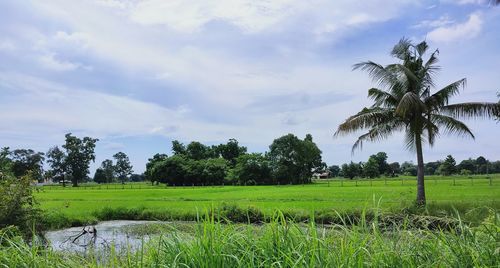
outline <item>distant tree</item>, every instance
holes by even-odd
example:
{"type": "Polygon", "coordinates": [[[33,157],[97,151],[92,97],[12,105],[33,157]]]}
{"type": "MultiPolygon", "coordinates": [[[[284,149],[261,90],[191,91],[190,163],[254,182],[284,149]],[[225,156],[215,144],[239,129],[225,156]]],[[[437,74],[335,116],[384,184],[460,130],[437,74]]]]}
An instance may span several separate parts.
{"type": "Polygon", "coordinates": [[[438,161],[434,162],[429,162],[424,164],[424,170],[426,175],[434,175],[437,171],[440,165],[441,165],[441,161],[438,161]]]}
{"type": "Polygon", "coordinates": [[[119,152],[112,156],[116,161],[115,167],[114,169],[119,179],[121,180],[122,184],[124,184],[130,174],[131,175],[133,172],[133,168],[130,162],[129,158],[126,154],[122,152],[119,152]]]}
{"type": "Polygon", "coordinates": [[[275,183],[291,183],[295,184],[300,183],[310,183],[313,170],[322,164],[321,157],[321,152],[314,142],[312,140],[312,136],[308,134],[304,140],[300,140],[294,134],[289,134],[274,140],[270,146],[270,150],[268,155],[273,176],[275,183]]]}
{"type": "Polygon", "coordinates": [[[153,185],[154,181],[158,181],[159,180],[155,180],[155,177],[153,173],[153,169],[156,163],[158,163],[166,160],[169,157],[165,154],[160,154],[158,153],[154,155],[153,158],[148,159],[148,161],[146,164],[146,169],[144,174],[146,179],[146,180],[150,180],[153,185]]]}
{"type": "Polygon", "coordinates": [[[476,160],[476,169],[478,174],[486,174],[488,170],[487,170],[488,165],[488,161],[483,156],[479,156],[476,160]]]}
{"type": "Polygon", "coordinates": [[[456,173],[456,162],[454,158],[450,155],[448,155],[446,159],[443,161],[438,170],[440,175],[451,175],[456,173]]]}
{"type": "Polygon", "coordinates": [[[32,178],[42,182],[43,178],[43,162],[45,158],[44,153],[40,152],[36,152],[30,149],[17,149],[11,152],[11,156],[12,164],[11,168],[14,175],[19,178],[28,175],[30,172],[32,178]]]}
{"type": "Polygon", "coordinates": [[[209,148],[205,145],[199,142],[195,141],[189,143],[186,148],[186,156],[191,159],[196,160],[206,159],[209,151],[209,148]]]}
{"type": "Polygon", "coordinates": [[[108,159],[104,159],[106,160],[102,161],[100,169],[103,171],[105,180],[104,183],[111,183],[115,177],[116,176],[115,165],[114,165],[112,160],[108,159]]]}
{"type": "Polygon", "coordinates": [[[244,154],[247,152],[247,148],[243,146],[239,146],[239,142],[235,139],[231,139],[225,144],[220,144],[217,148],[220,153],[220,154],[225,160],[229,161],[230,165],[233,166],[236,164],[236,160],[239,156],[244,154]]]}
{"type": "Polygon", "coordinates": [[[221,158],[213,158],[204,160],[203,161],[204,166],[202,174],[203,184],[208,185],[220,185],[223,183],[228,171],[228,164],[226,160],[221,158]]]}
{"type": "Polygon", "coordinates": [[[361,165],[353,162],[352,161],[348,164],[343,164],[341,168],[341,172],[343,177],[348,178],[352,180],[353,178],[361,175],[362,169],[361,165]]]}
{"type": "Polygon", "coordinates": [[[460,169],[460,175],[466,176],[471,175],[472,172],[471,171],[466,169],[462,169],[461,171],[460,169]]]}
{"type": "Polygon", "coordinates": [[[186,174],[186,164],[188,160],[185,156],[181,155],[174,155],[162,161],[157,161],[154,165],[152,169],[152,174],[153,180],[171,185],[176,185],[178,186],[183,184],[184,178],[186,174]]]}
{"type": "Polygon", "coordinates": [[[401,165],[401,172],[405,175],[416,176],[417,174],[417,168],[413,163],[405,161],[401,165]]]}
{"type": "Polygon", "coordinates": [[[65,179],[67,171],[66,163],[67,159],[67,156],[64,151],[63,151],[57,146],[50,148],[48,152],[47,153],[47,161],[50,167],[50,173],[52,177],[52,181],[57,182],[63,181],[62,182],[64,188],[66,185],[66,179],[65,179]]]}
{"type": "Polygon", "coordinates": [[[493,173],[500,173],[500,161],[495,161],[491,163],[490,164],[491,169],[490,172],[493,173]]]}
{"type": "Polygon", "coordinates": [[[396,176],[396,175],[401,173],[401,170],[399,162],[392,162],[394,163],[389,164],[390,174],[392,177],[396,176]]]}
{"type": "Polygon", "coordinates": [[[141,182],[145,180],[145,175],[143,174],[131,174],[130,177],[130,181],[135,182],[141,182]]]}
{"type": "Polygon", "coordinates": [[[95,172],[93,180],[95,181],[93,182],[99,183],[99,184],[108,182],[108,180],[106,176],[106,172],[101,168],[97,168],[95,172]]]}
{"type": "Polygon", "coordinates": [[[365,176],[374,179],[372,178],[378,177],[380,176],[379,167],[379,163],[377,157],[378,156],[373,155],[372,156],[371,155],[366,163],[365,163],[363,167],[363,171],[365,176]]]}
{"type": "Polygon", "coordinates": [[[255,182],[255,184],[272,184],[271,171],[270,164],[267,158],[261,154],[255,153],[250,154],[244,154],[240,155],[237,159],[236,164],[233,170],[233,174],[238,183],[242,185],[249,184],[253,184],[250,182],[255,182]]]}
{"type": "Polygon", "coordinates": [[[8,147],[3,147],[0,152],[0,175],[4,175],[11,174],[12,172],[11,167],[12,169],[12,161],[10,158],[10,148],[8,147]]]}
{"type": "Polygon", "coordinates": [[[473,174],[477,172],[476,165],[476,161],[470,158],[465,160],[464,160],[459,163],[457,167],[458,169],[459,170],[468,170],[473,174]]]}
{"type": "Polygon", "coordinates": [[[172,151],[174,155],[185,155],[186,153],[186,147],[180,142],[176,140],[175,140],[173,141],[172,142],[172,151]]]}
{"type": "Polygon", "coordinates": [[[96,143],[98,139],[87,137],[81,139],[69,133],[65,135],[66,141],[62,148],[65,148],[67,157],[66,158],[66,164],[67,170],[72,180],[73,187],[77,187],[79,182],[85,180],[89,172],[89,166],[91,161],[95,161],[95,156],[94,152],[96,143]]]}
{"type": "Polygon", "coordinates": [[[328,169],[330,173],[330,176],[333,177],[338,177],[340,173],[340,167],[336,165],[331,165],[333,166],[329,166],[328,169]]]}
{"type": "Polygon", "coordinates": [[[388,174],[390,173],[389,165],[387,162],[388,157],[386,153],[384,152],[378,152],[375,156],[374,154],[374,159],[376,160],[378,168],[378,171],[379,175],[388,174]]]}

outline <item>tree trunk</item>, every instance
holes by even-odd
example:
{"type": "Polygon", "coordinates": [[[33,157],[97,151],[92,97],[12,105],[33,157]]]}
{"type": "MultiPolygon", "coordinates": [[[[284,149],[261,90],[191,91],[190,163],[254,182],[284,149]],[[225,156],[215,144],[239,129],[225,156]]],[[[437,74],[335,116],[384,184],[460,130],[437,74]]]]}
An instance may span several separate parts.
{"type": "Polygon", "coordinates": [[[423,156],[421,134],[416,134],[415,138],[415,142],[417,154],[417,198],[416,202],[418,206],[424,206],[426,203],[425,191],[424,182],[424,167],[423,156]]]}

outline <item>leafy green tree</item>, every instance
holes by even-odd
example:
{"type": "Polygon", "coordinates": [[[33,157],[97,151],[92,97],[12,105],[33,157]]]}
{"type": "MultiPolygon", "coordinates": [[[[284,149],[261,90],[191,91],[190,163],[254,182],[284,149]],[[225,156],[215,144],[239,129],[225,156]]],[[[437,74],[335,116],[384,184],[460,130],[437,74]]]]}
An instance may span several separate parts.
{"type": "Polygon", "coordinates": [[[52,177],[52,181],[57,182],[63,181],[62,182],[64,187],[66,186],[66,182],[65,178],[67,170],[66,164],[67,156],[58,146],[53,147],[48,150],[47,154],[47,161],[51,169],[49,170],[52,177]]]}
{"type": "Polygon", "coordinates": [[[101,168],[97,168],[94,175],[93,181],[100,184],[108,182],[108,178],[106,176],[106,172],[101,168]]]}
{"type": "Polygon", "coordinates": [[[429,162],[424,164],[424,171],[426,175],[434,175],[437,171],[440,165],[441,165],[441,161],[438,161],[434,162],[429,162]]]}
{"type": "Polygon", "coordinates": [[[175,140],[173,141],[172,142],[172,150],[174,155],[185,155],[186,153],[186,147],[180,142],[176,140],[175,140]]]}
{"type": "Polygon", "coordinates": [[[443,161],[438,170],[440,175],[451,175],[456,173],[456,162],[454,158],[450,155],[448,155],[446,159],[443,161]]]}
{"type": "Polygon", "coordinates": [[[394,162],[389,164],[389,171],[390,169],[389,175],[393,177],[396,176],[396,175],[401,173],[401,170],[399,162],[394,162]]]}
{"type": "Polygon", "coordinates": [[[340,167],[336,165],[331,165],[333,166],[329,166],[328,169],[330,173],[330,176],[333,177],[338,177],[340,173],[340,167]]]}
{"type": "Polygon", "coordinates": [[[126,154],[122,152],[119,152],[112,156],[116,161],[116,163],[114,167],[114,170],[120,180],[121,180],[122,184],[124,184],[130,174],[131,175],[133,172],[133,168],[130,162],[129,158],[126,154]]]}
{"type": "Polygon", "coordinates": [[[352,180],[355,177],[360,176],[362,172],[362,168],[360,164],[356,163],[355,163],[351,161],[349,164],[343,164],[341,168],[341,172],[343,177],[346,178],[348,178],[352,180]]]}
{"type": "Polygon", "coordinates": [[[368,177],[373,179],[373,178],[381,176],[380,175],[379,166],[379,162],[377,158],[377,156],[373,155],[372,156],[371,155],[366,163],[365,163],[363,167],[364,175],[368,177]]]}
{"type": "Polygon", "coordinates": [[[158,163],[164,161],[168,158],[168,155],[164,154],[160,154],[158,153],[154,155],[153,158],[149,158],[147,163],[146,164],[145,177],[146,179],[151,181],[152,185],[155,181],[159,181],[154,179],[156,178],[155,177],[153,173],[153,169],[156,163],[158,163]]]}
{"type": "Polygon", "coordinates": [[[353,146],[353,150],[362,146],[364,141],[378,141],[385,138],[398,131],[405,131],[406,147],[415,151],[417,156],[417,204],[425,205],[424,165],[422,145],[425,140],[432,146],[440,132],[445,132],[474,137],[469,128],[456,118],[493,117],[500,108],[497,103],[471,103],[449,104],[449,99],[458,93],[461,88],[465,86],[465,78],[452,83],[434,93],[430,92],[436,86],[433,80],[434,76],[439,69],[437,65],[439,50],[432,52],[427,60],[423,59],[429,47],[425,41],[415,45],[406,39],[402,39],[394,47],[390,54],[400,62],[385,66],[369,61],[354,65],[354,69],[360,69],[366,71],[381,88],[372,88],[368,90],[368,96],[374,100],[374,104],[369,108],[365,108],[360,112],[350,117],[338,127],[335,135],[349,134],[362,129],[368,129],[368,133],[361,135],[353,146]]]}
{"type": "Polygon", "coordinates": [[[8,147],[3,147],[0,152],[0,175],[4,174],[4,175],[12,173],[12,169],[11,171],[12,165],[12,161],[9,156],[10,156],[10,148],[8,147]]]}
{"type": "Polygon", "coordinates": [[[255,153],[250,154],[244,154],[240,155],[237,159],[236,164],[233,170],[233,174],[238,182],[238,183],[242,185],[259,184],[272,184],[271,171],[269,160],[261,154],[255,153]]]}
{"type": "Polygon", "coordinates": [[[460,175],[464,176],[468,176],[472,174],[473,173],[469,170],[465,169],[461,169],[460,171],[460,175]]]}
{"type": "Polygon", "coordinates": [[[115,165],[114,165],[112,160],[108,159],[105,159],[101,164],[100,169],[103,171],[105,180],[104,183],[111,183],[115,177],[116,176],[115,165]]]}
{"type": "Polygon", "coordinates": [[[66,158],[66,164],[67,170],[70,176],[72,181],[73,187],[77,187],[79,182],[85,180],[89,172],[89,166],[91,161],[95,161],[95,156],[94,152],[96,143],[98,139],[87,137],[81,139],[69,133],[65,135],[66,141],[62,148],[65,148],[67,157],[66,158]]]}
{"type": "Polygon", "coordinates": [[[464,160],[459,163],[458,168],[460,170],[469,170],[471,173],[472,174],[476,173],[476,161],[470,158],[465,160],[464,160]]]}
{"type": "Polygon", "coordinates": [[[30,149],[17,149],[11,152],[12,165],[11,168],[14,175],[19,178],[28,175],[30,172],[32,178],[38,181],[43,181],[43,162],[45,158],[44,153],[40,152],[36,152],[30,149]]]}
{"type": "Polygon", "coordinates": [[[204,185],[220,185],[223,183],[228,171],[228,164],[226,160],[221,158],[213,158],[209,159],[203,160],[204,165],[202,175],[204,185]]]}
{"type": "Polygon", "coordinates": [[[199,142],[196,141],[192,141],[194,142],[189,143],[186,148],[186,156],[191,159],[196,160],[206,159],[209,152],[209,148],[205,145],[199,142]]]}
{"type": "Polygon", "coordinates": [[[476,160],[476,169],[478,174],[486,174],[488,170],[488,161],[483,156],[479,156],[476,160]]]}
{"type": "Polygon", "coordinates": [[[243,146],[239,146],[238,140],[234,139],[230,139],[226,144],[220,144],[217,148],[220,153],[221,156],[226,160],[233,166],[236,164],[236,160],[239,156],[244,154],[247,152],[247,148],[243,146]]]}
{"type": "Polygon", "coordinates": [[[176,186],[182,185],[183,181],[186,174],[186,163],[188,160],[185,156],[181,155],[176,155],[169,157],[162,161],[157,161],[154,165],[152,169],[152,174],[153,180],[158,182],[167,183],[170,185],[178,185],[176,186]]]}
{"type": "Polygon", "coordinates": [[[379,175],[388,174],[390,173],[389,165],[387,162],[388,157],[386,153],[384,152],[378,152],[375,156],[374,154],[374,159],[376,160],[378,168],[378,171],[379,175]]]}
{"type": "Polygon", "coordinates": [[[321,156],[321,152],[314,142],[312,140],[312,136],[307,135],[305,139],[301,140],[291,133],[274,140],[270,147],[270,151],[268,155],[273,176],[277,183],[291,183],[295,184],[302,183],[310,183],[313,170],[322,165],[321,156]]]}
{"type": "Polygon", "coordinates": [[[417,168],[412,162],[408,162],[406,161],[401,164],[401,171],[404,175],[417,176],[417,168]]]}
{"type": "Polygon", "coordinates": [[[145,175],[143,174],[131,174],[130,176],[130,180],[133,182],[140,182],[145,181],[145,175]]]}

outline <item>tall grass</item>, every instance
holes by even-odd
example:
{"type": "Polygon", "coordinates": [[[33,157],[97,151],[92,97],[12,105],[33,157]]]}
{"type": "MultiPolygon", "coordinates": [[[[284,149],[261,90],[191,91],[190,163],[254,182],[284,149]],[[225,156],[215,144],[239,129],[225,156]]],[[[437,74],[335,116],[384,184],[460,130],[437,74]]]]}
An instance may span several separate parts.
{"type": "MultiPolygon", "coordinates": [[[[341,224],[337,225],[317,225],[312,214],[308,223],[293,223],[281,212],[274,213],[268,223],[260,225],[240,224],[233,224],[216,214],[207,212],[195,225],[194,231],[187,233],[181,230],[171,229],[165,231],[158,237],[145,243],[141,249],[116,252],[112,249],[103,259],[102,253],[89,251],[84,255],[78,255],[58,252],[36,245],[31,246],[5,231],[0,234],[0,264],[6,267],[208,267],[418,267],[498,267],[500,263],[499,245],[500,241],[500,219],[497,213],[491,210],[489,216],[477,227],[470,227],[459,220],[455,228],[444,230],[438,227],[433,229],[423,229],[413,228],[407,224],[410,220],[404,220],[388,229],[381,224],[379,215],[375,214],[370,221],[366,219],[366,213],[362,213],[359,221],[354,225],[341,224]]],[[[347,223],[348,219],[339,215],[339,218],[347,223]]]]}

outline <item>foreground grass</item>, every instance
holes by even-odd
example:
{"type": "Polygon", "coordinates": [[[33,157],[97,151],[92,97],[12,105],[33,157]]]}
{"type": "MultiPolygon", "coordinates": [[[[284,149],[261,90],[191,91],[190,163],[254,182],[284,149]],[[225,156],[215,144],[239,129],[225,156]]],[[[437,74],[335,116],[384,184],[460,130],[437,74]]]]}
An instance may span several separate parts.
{"type": "Polygon", "coordinates": [[[117,252],[112,249],[104,256],[100,253],[89,251],[83,255],[55,252],[40,246],[30,246],[16,237],[8,236],[8,232],[0,233],[0,263],[5,267],[204,267],[497,267],[500,263],[500,256],[498,249],[500,224],[498,213],[493,212],[477,227],[472,228],[460,222],[452,230],[425,230],[409,228],[403,224],[387,229],[381,227],[377,222],[377,217],[372,221],[361,220],[358,224],[348,228],[344,226],[316,226],[313,219],[309,224],[298,224],[287,221],[282,213],[276,212],[269,223],[261,226],[249,225],[223,224],[213,217],[208,216],[187,231],[175,229],[161,229],[161,236],[144,244],[140,250],[117,252]]]}
{"type": "MultiPolygon", "coordinates": [[[[89,223],[101,220],[124,219],[171,220],[195,220],[198,212],[215,207],[234,204],[269,218],[274,210],[279,209],[296,220],[307,219],[314,210],[317,222],[328,222],[336,219],[335,211],[357,214],[365,208],[374,206],[374,201],[383,210],[396,213],[410,209],[416,196],[415,178],[401,177],[375,180],[343,181],[338,180],[322,181],[308,185],[264,186],[175,187],[155,186],[144,184],[85,186],[76,188],[44,187],[36,195],[46,213],[48,227],[53,228],[89,223]]],[[[492,175],[491,181],[485,176],[463,177],[434,177],[430,176],[426,177],[426,188],[429,207],[425,213],[432,215],[452,214],[454,209],[458,210],[467,221],[481,221],[484,217],[485,207],[500,209],[500,175],[492,175]]]]}

